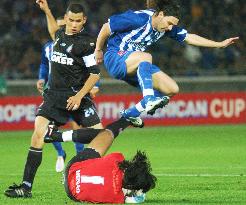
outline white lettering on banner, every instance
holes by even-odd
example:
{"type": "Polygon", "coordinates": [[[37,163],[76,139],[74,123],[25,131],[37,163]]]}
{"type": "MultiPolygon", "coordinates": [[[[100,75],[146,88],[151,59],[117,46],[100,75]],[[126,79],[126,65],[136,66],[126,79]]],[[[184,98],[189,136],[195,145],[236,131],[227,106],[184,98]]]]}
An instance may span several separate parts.
{"type": "MultiPolygon", "coordinates": [[[[208,103],[206,100],[188,101],[179,100],[177,101],[173,101],[168,104],[168,106],[163,109],[158,109],[154,116],[147,115],[146,113],[143,113],[142,117],[147,118],[173,118],[177,117],[177,118],[198,117],[207,117],[208,115],[208,103]]],[[[121,111],[127,107],[128,106],[125,106],[124,102],[114,103],[116,102],[104,102],[98,104],[98,108],[99,116],[104,118],[107,119],[117,119],[119,116],[120,111],[121,111]]],[[[132,107],[136,103],[134,102],[130,102],[128,107],[132,107]]]]}
{"type": "Polygon", "coordinates": [[[81,178],[81,183],[88,183],[95,184],[99,185],[100,184],[104,185],[104,177],[100,176],[88,176],[82,175],[81,178]]]}
{"type": "Polygon", "coordinates": [[[123,102],[117,102],[119,103],[111,102],[101,102],[103,103],[99,103],[97,109],[98,107],[98,112],[100,117],[102,117],[106,119],[113,119],[111,118],[115,119],[119,118],[120,114],[120,110],[121,111],[123,110],[125,106],[123,102]]]}
{"type": "Polygon", "coordinates": [[[208,103],[206,100],[188,101],[179,100],[177,101],[171,101],[164,109],[160,109],[156,111],[155,115],[153,117],[149,115],[146,115],[143,117],[148,118],[179,118],[196,117],[194,118],[201,117],[207,117],[208,115],[208,103]]]}
{"type": "Polygon", "coordinates": [[[23,118],[27,121],[30,122],[34,122],[35,118],[36,110],[36,106],[35,104],[31,104],[25,105],[19,104],[15,105],[9,104],[8,105],[2,106],[0,106],[0,122],[6,122],[10,123],[13,122],[18,122],[22,120],[23,118]]]}
{"type": "Polygon", "coordinates": [[[224,118],[240,117],[240,115],[246,108],[246,104],[245,100],[240,98],[234,99],[219,99],[217,98],[211,101],[210,110],[211,116],[215,118],[226,117],[224,118]]]}

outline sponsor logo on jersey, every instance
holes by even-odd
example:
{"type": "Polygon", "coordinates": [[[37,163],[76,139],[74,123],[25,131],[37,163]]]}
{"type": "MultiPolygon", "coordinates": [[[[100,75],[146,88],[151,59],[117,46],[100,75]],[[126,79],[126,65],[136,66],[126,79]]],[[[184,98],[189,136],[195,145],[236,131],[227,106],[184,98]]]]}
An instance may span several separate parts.
{"type": "Polygon", "coordinates": [[[72,51],[73,45],[73,44],[69,46],[66,50],[67,53],[70,53],[72,51]]]}
{"type": "Polygon", "coordinates": [[[74,60],[71,58],[67,57],[67,55],[59,52],[54,51],[51,57],[51,61],[54,62],[65,65],[73,65],[74,60]]]}

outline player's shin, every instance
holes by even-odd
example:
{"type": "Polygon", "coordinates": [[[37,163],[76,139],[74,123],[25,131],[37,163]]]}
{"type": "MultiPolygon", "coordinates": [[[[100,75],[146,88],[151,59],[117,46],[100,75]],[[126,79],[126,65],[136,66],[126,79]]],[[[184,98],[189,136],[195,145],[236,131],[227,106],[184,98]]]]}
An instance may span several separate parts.
{"type": "Polygon", "coordinates": [[[152,96],[154,95],[153,86],[152,75],[151,70],[152,64],[148,62],[142,62],[141,64],[140,62],[138,69],[137,68],[137,73],[138,81],[142,91],[143,95],[143,97],[148,96],[152,96]]]}
{"type": "Polygon", "coordinates": [[[24,171],[23,180],[23,185],[25,188],[26,189],[31,189],[32,187],[32,186],[36,172],[41,163],[42,159],[42,149],[34,148],[35,147],[30,147],[28,154],[24,171]]]}

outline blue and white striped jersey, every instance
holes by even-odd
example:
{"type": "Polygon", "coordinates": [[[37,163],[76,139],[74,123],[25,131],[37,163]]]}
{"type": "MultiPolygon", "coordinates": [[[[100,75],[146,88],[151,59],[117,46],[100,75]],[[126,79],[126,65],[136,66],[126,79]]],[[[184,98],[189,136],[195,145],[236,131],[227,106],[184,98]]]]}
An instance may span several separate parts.
{"type": "Polygon", "coordinates": [[[47,82],[49,77],[50,69],[50,61],[52,54],[53,47],[53,43],[52,41],[48,41],[43,47],[42,49],[41,58],[41,62],[39,68],[39,79],[44,79],[45,81],[46,84],[47,82]]]}
{"type": "Polygon", "coordinates": [[[179,42],[181,42],[185,40],[187,33],[185,29],[174,26],[171,31],[164,32],[160,32],[152,28],[151,22],[154,11],[152,10],[146,10],[134,11],[130,10],[118,15],[114,15],[109,18],[109,24],[111,32],[111,35],[108,40],[108,50],[121,51],[146,51],[147,47],[158,41],[161,37],[166,36],[171,38],[179,42]]]}

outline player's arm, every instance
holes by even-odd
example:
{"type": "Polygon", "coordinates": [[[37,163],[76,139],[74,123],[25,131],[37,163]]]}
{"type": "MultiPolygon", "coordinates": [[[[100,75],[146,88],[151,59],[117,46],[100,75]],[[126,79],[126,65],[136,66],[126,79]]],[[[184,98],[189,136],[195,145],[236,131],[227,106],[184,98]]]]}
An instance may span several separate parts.
{"type": "Polygon", "coordinates": [[[97,64],[101,63],[103,60],[103,48],[107,39],[108,39],[111,33],[109,23],[105,23],[101,29],[101,30],[97,38],[95,52],[95,56],[97,64]]]}
{"type": "Polygon", "coordinates": [[[41,10],[43,10],[46,16],[48,29],[50,35],[53,40],[55,40],[55,34],[56,32],[59,28],[59,26],[58,26],[56,21],[50,9],[49,8],[47,1],[48,0],[37,0],[36,2],[40,7],[41,10]]]}
{"type": "Polygon", "coordinates": [[[89,77],[82,88],[81,89],[75,96],[70,97],[67,101],[67,107],[65,107],[69,110],[77,110],[79,108],[82,98],[88,93],[89,93],[96,84],[100,78],[100,76],[99,69],[95,69],[99,71],[98,72],[96,71],[92,73],[91,72],[89,77]]]}
{"type": "Polygon", "coordinates": [[[93,88],[92,88],[90,92],[90,96],[93,98],[95,98],[97,94],[99,91],[100,81],[97,81],[97,82],[93,88]]]}
{"type": "Polygon", "coordinates": [[[76,95],[77,96],[81,99],[88,93],[91,91],[96,84],[100,78],[100,74],[93,73],[92,72],[82,88],[76,95]]]}
{"type": "Polygon", "coordinates": [[[224,48],[230,45],[235,43],[239,38],[240,37],[235,37],[227,39],[223,41],[219,42],[207,39],[198,35],[194,34],[187,34],[185,39],[185,43],[186,42],[191,45],[205,47],[220,48],[224,48]]]}
{"type": "Polygon", "coordinates": [[[37,88],[37,89],[41,94],[43,91],[44,86],[47,81],[49,73],[49,62],[45,54],[45,45],[42,50],[41,58],[41,62],[39,68],[39,79],[36,84],[37,88]]]}

